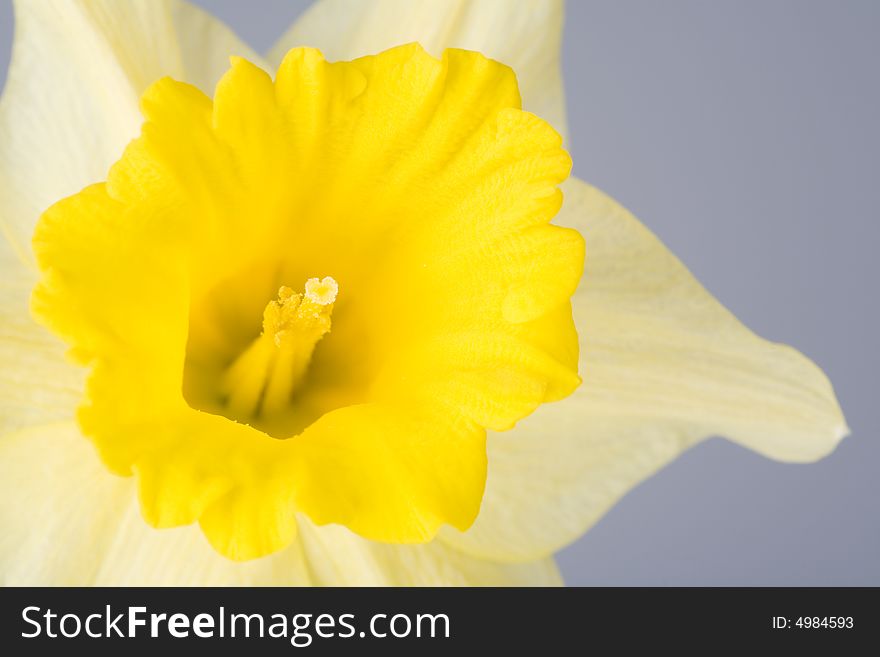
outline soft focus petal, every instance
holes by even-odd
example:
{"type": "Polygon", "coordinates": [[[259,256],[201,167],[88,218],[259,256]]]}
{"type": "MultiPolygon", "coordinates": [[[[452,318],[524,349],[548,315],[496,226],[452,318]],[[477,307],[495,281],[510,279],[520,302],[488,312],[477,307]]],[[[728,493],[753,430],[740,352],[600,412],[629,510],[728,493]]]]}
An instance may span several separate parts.
{"type": "Polygon", "coordinates": [[[300,523],[300,537],[309,561],[316,584],[327,586],[559,586],[563,582],[552,558],[523,563],[500,563],[473,558],[439,541],[421,545],[393,545],[366,541],[340,526],[316,527],[303,518],[300,523]]]}
{"type": "Polygon", "coordinates": [[[84,371],[68,363],[64,356],[65,346],[57,337],[31,319],[28,310],[30,292],[35,280],[35,273],[21,265],[8,243],[0,239],[0,344],[0,435],[25,426],[71,418],[82,394],[84,371]]]}
{"type": "Polygon", "coordinates": [[[5,585],[295,585],[312,583],[298,545],[269,558],[240,565],[215,553],[195,525],[161,531],[148,526],[139,514],[133,478],[114,477],[101,465],[92,446],[71,422],[37,427],[0,437],[0,526],[0,581],[5,585]]]}
{"type": "Polygon", "coordinates": [[[201,531],[194,525],[158,531],[145,523],[132,499],[112,533],[106,549],[100,556],[101,563],[93,582],[96,586],[309,586],[314,584],[301,547],[296,541],[287,548],[266,558],[245,562],[236,562],[223,557],[210,547],[201,531]]]}
{"type": "Polygon", "coordinates": [[[437,542],[422,546],[386,546],[361,539],[340,527],[317,528],[301,518],[301,541],[272,556],[244,563],[231,561],[217,554],[194,525],[161,531],[148,526],[140,516],[135,500],[134,479],[113,476],[100,464],[93,448],[71,422],[32,428],[0,437],[0,580],[1,585],[216,585],[375,585],[414,584],[555,585],[561,582],[552,560],[518,565],[495,564],[471,558],[437,542]]]}
{"type": "Polygon", "coordinates": [[[13,59],[0,108],[0,233],[0,304],[0,434],[19,427],[71,417],[81,395],[84,372],[65,361],[63,343],[29,318],[28,299],[37,275],[31,268],[31,237],[37,217],[51,203],[106,175],[110,164],[120,156],[127,142],[139,132],[142,117],[138,109],[139,95],[153,80],[167,74],[186,79],[209,92],[228,66],[230,53],[255,57],[223,24],[201,10],[181,1],[39,1],[16,2],[16,27],[13,59]]]}
{"type": "Polygon", "coordinates": [[[439,56],[443,49],[453,47],[475,50],[512,67],[517,74],[524,108],[546,120],[564,136],[566,131],[565,108],[560,63],[560,51],[564,11],[562,0],[370,0],[318,0],[288,31],[276,44],[268,56],[270,62],[277,67],[289,49],[298,46],[318,47],[329,60],[345,60],[376,53],[397,45],[418,41],[433,55],[439,56]]]}
{"type": "Polygon", "coordinates": [[[72,422],[31,428],[0,437],[0,573],[2,585],[74,585],[91,583],[97,573],[111,532],[131,499],[131,485],[129,481],[109,475],[99,463],[90,444],[82,438],[72,422]]]}
{"type": "Polygon", "coordinates": [[[171,14],[177,35],[177,39],[184,76],[180,79],[196,86],[208,95],[212,94],[217,83],[228,70],[231,56],[242,57],[268,71],[268,65],[227,26],[211,14],[183,0],[176,0],[171,3],[171,14]]]}
{"type": "Polygon", "coordinates": [[[127,142],[138,134],[142,119],[137,106],[141,94],[155,79],[168,75],[210,88],[228,64],[228,54],[252,54],[227,28],[203,12],[176,0],[18,0],[15,4],[16,23],[11,66],[0,108],[0,228],[23,263],[31,264],[30,237],[39,214],[53,202],[105,177],[110,164],[118,158],[127,142]]]}
{"type": "Polygon", "coordinates": [[[720,434],[774,459],[799,462],[813,461],[829,453],[848,431],[829,382],[820,369],[793,348],[759,339],[710,296],[671,253],[625,209],[596,189],[573,179],[565,190],[566,201],[558,222],[581,229],[588,243],[585,276],[573,303],[582,349],[580,372],[585,384],[568,399],[540,410],[510,432],[489,437],[489,476],[481,513],[473,528],[464,534],[450,530],[443,535],[451,544],[486,558],[531,559],[549,554],[575,539],[631,488],[702,438],[720,434]]]}

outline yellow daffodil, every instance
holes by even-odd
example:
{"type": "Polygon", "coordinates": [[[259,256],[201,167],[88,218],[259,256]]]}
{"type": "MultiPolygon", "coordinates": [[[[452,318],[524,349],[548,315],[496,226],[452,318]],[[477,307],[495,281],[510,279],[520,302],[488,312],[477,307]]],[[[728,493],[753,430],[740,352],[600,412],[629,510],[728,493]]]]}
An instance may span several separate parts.
{"type": "Polygon", "coordinates": [[[559,57],[562,2],[321,0],[286,33],[264,61],[215,19],[181,0],[23,0],[17,3],[13,60],[0,109],[0,223],[3,229],[0,299],[0,574],[10,584],[552,584],[560,581],[551,555],[583,532],[628,489],[697,441],[718,433],[778,460],[809,461],[827,454],[847,432],[830,385],[818,368],[794,350],[758,339],[709,296],[656,238],[613,200],[569,175],[559,57]]]}

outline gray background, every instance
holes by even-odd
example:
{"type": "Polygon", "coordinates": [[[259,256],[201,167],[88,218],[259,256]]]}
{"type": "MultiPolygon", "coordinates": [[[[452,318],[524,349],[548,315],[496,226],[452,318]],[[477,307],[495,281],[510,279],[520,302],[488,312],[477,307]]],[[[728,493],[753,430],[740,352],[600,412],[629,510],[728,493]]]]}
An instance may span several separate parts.
{"type": "MultiPolygon", "coordinates": [[[[568,100],[574,172],[620,199],[655,231],[709,289],[754,330],[768,338],[791,343],[819,363],[833,381],[853,433],[833,455],[819,463],[805,466],[775,463],[718,438],[700,445],[627,495],[601,522],[558,557],[569,585],[880,585],[880,494],[877,395],[880,358],[877,303],[880,122],[880,2],[780,0],[609,0],[569,1],[563,60],[568,100]]],[[[259,50],[265,50],[310,2],[283,0],[199,0],[259,50]]],[[[0,83],[5,78],[12,33],[11,0],[0,0],[0,83]]]]}

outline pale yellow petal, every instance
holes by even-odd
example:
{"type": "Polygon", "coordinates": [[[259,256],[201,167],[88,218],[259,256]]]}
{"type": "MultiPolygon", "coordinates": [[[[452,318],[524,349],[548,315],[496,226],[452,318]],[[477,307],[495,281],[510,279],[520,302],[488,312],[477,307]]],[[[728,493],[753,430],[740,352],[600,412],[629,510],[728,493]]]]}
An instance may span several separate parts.
{"type": "Polygon", "coordinates": [[[30,425],[73,417],[75,406],[80,402],[84,371],[67,363],[62,342],[32,320],[28,311],[28,298],[37,276],[31,266],[31,236],[37,217],[48,205],[94,181],[103,179],[130,139],[138,134],[142,120],[138,107],[140,93],[154,80],[165,75],[186,79],[210,92],[228,66],[231,53],[255,57],[226,26],[201,10],[178,0],[139,0],[121,3],[114,0],[44,0],[17,2],[13,59],[0,108],[0,230],[6,239],[0,238],[0,433],[30,425]]]}
{"type": "Polygon", "coordinates": [[[201,11],[175,0],[17,0],[15,7],[15,31],[11,64],[0,108],[0,228],[24,264],[31,265],[30,238],[38,215],[52,203],[106,177],[110,165],[120,156],[127,142],[138,134],[142,120],[138,108],[139,98],[148,85],[165,75],[208,87],[209,92],[233,53],[254,56],[226,27],[201,11]]]}
{"type": "Polygon", "coordinates": [[[167,3],[63,0],[34,2],[21,0],[15,3],[15,32],[11,64],[0,108],[0,221],[8,238],[25,262],[31,263],[30,237],[38,215],[53,202],[103,177],[128,140],[137,134],[141,121],[138,111],[138,96],[149,82],[167,72],[180,73],[177,48],[173,46],[174,33],[170,28],[167,3]]]}
{"type": "Polygon", "coordinates": [[[229,70],[231,56],[242,57],[268,71],[268,64],[236,35],[231,29],[210,13],[183,0],[177,0],[171,3],[172,16],[178,39],[177,40],[184,73],[183,80],[198,87],[208,95],[213,95],[214,88],[224,73],[229,70]]]}
{"type": "Polygon", "coordinates": [[[500,563],[471,557],[439,541],[418,545],[395,545],[378,543],[362,539],[343,527],[336,525],[317,527],[304,518],[300,518],[300,539],[308,556],[316,583],[325,586],[559,586],[562,581],[553,559],[549,558],[523,563],[500,563]]]}
{"type": "Polygon", "coordinates": [[[19,274],[14,268],[11,272],[3,272],[6,277],[0,281],[0,434],[31,425],[72,418],[83,393],[84,370],[67,362],[64,355],[66,348],[58,338],[32,320],[28,312],[30,288],[28,277],[19,274]]]}
{"type": "Polygon", "coordinates": [[[233,562],[214,552],[196,526],[159,531],[147,525],[139,514],[133,479],[111,475],[100,463],[91,444],[80,433],[72,422],[36,427],[0,437],[0,578],[3,585],[219,585],[298,585],[312,582],[298,545],[267,558],[244,563],[233,562]]]}
{"type": "Polygon", "coordinates": [[[314,584],[300,544],[296,541],[283,550],[263,558],[243,562],[233,561],[221,555],[209,545],[204,535],[195,525],[166,529],[155,529],[145,523],[136,504],[130,503],[119,520],[105,550],[100,555],[101,563],[93,582],[96,586],[306,586],[314,584]]]}
{"type": "Polygon", "coordinates": [[[498,564],[472,558],[440,543],[411,546],[391,546],[367,541],[338,526],[318,528],[300,516],[300,541],[271,556],[245,562],[232,561],[215,552],[195,525],[160,531],[147,525],[139,513],[133,479],[110,475],[100,463],[92,446],[70,422],[31,428],[0,437],[0,573],[0,585],[85,585],[126,586],[339,585],[556,585],[562,583],[552,559],[526,564],[498,564]]]}
{"type": "Polygon", "coordinates": [[[517,75],[525,109],[548,121],[564,136],[566,131],[565,107],[560,64],[560,51],[564,13],[562,0],[321,0],[317,1],[288,31],[277,43],[267,58],[276,67],[289,49],[298,46],[310,46],[320,48],[329,60],[345,60],[376,53],[397,45],[417,41],[435,56],[439,56],[444,48],[454,47],[475,50],[512,67],[517,75]]]}
{"type": "Polygon", "coordinates": [[[0,437],[0,558],[0,585],[201,586],[289,586],[313,583],[299,543],[271,556],[242,563],[230,560],[215,552],[196,525],[164,530],[153,529],[142,518],[136,498],[135,480],[111,475],[100,462],[93,447],[72,422],[34,427],[0,437]]]}
{"type": "Polygon", "coordinates": [[[118,519],[129,503],[131,487],[128,481],[110,475],[102,470],[92,447],[80,434],[72,422],[36,427],[0,436],[0,584],[5,585],[85,585],[92,582],[101,564],[101,556],[118,519]]]}
{"type": "Polygon", "coordinates": [[[469,532],[446,531],[443,538],[451,544],[485,558],[532,559],[549,554],[578,537],[627,491],[699,440],[714,435],[724,436],[774,459],[798,462],[813,461],[829,453],[848,432],[830,383],[818,367],[794,349],[762,340],[742,325],[707,292],[663,245],[623,207],[587,184],[572,179],[565,190],[567,200],[557,222],[578,228],[587,240],[586,274],[572,304],[581,342],[581,388],[568,399],[541,409],[511,432],[490,436],[487,490],[479,518],[469,532]]]}

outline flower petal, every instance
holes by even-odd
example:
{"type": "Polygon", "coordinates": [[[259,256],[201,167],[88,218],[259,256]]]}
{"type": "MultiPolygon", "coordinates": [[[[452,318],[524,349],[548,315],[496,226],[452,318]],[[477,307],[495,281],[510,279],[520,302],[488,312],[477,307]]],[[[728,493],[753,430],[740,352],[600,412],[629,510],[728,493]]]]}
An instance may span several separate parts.
{"type": "Polygon", "coordinates": [[[0,522],[4,530],[0,538],[0,569],[3,585],[297,585],[311,582],[300,548],[296,545],[270,558],[242,564],[227,559],[214,552],[195,525],[159,531],[146,524],[138,511],[134,479],[113,476],[100,463],[93,448],[72,422],[37,427],[0,437],[0,522]]]}
{"type": "Polygon", "coordinates": [[[3,585],[72,585],[90,583],[97,572],[108,534],[130,500],[130,482],[109,475],[100,465],[90,444],[83,439],[72,422],[30,428],[0,437],[0,524],[0,575],[3,585]]]}
{"type": "MultiPolygon", "coordinates": [[[[184,74],[180,79],[196,86],[207,94],[211,94],[218,81],[229,69],[230,56],[242,57],[268,71],[270,66],[254,51],[247,45],[224,23],[210,13],[184,0],[172,0],[171,5],[171,14],[177,37],[177,45],[184,74]]],[[[167,71],[164,75],[172,75],[167,71]]]]}
{"type": "Polygon", "coordinates": [[[105,177],[110,164],[118,158],[127,142],[137,135],[142,121],[138,108],[140,94],[154,81],[166,74],[207,87],[208,92],[227,66],[229,54],[252,54],[226,27],[203,12],[179,1],[131,0],[49,0],[38,2],[19,0],[15,3],[16,24],[11,66],[0,108],[0,231],[7,237],[21,261],[31,266],[30,237],[39,214],[53,202],[105,177]]]}
{"type": "Polygon", "coordinates": [[[397,45],[417,41],[431,54],[439,56],[444,49],[454,47],[478,51],[511,67],[516,72],[525,109],[548,121],[561,134],[566,134],[566,119],[560,63],[560,51],[564,13],[562,0],[420,0],[416,3],[409,0],[319,0],[277,42],[268,56],[270,63],[279,65],[288,49],[298,46],[318,47],[329,60],[345,60],[376,53],[397,45]]]}
{"type": "Polygon", "coordinates": [[[306,519],[300,519],[299,534],[317,584],[327,586],[559,586],[563,582],[552,558],[517,564],[494,562],[473,558],[438,541],[420,545],[393,545],[374,542],[360,538],[343,527],[335,525],[317,528],[306,519]]]}
{"type": "Polygon", "coordinates": [[[64,356],[65,346],[57,337],[31,319],[28,309],[30,292],[36,278],[36,273],[23,267],[14,254],[9,244],[0,239],[0,363],[0,435],[29,425],[71,418],[82,395],[84,372],[66,361],[64,356]]]}
{"type": "Polygon", "coordinates": [[[451,409],[445,413],[424,404],[405,410],[395,405],[372,403],[340,408],[325,415],[294,439],[297,470],[290,475],[296,482],[296,506],[322,525],[332,523],[343,524],[367,538],[398,543],[427,542],[444,522],[460,528],[470,527],[479,510],[486,474],[485,431],[451,409]]]}
{"type": "Polygon", "coordinates": [[[554,552],[581,534],[632,487],[704,437],[722,435],[774,459],[798,462],[813,461],[829,453],[848,432],[830,384],[819,368],[791,347],[761,340],[741,324],[706,291],[662,244],[624,208],[585,182],[570,181],[560,222],[580,228],[587,240],[586,274],[572,304],[580,334],[582,386],[570,398],[545,408],[520,423],[512,433],[490,436],[487,490],[479,518],[469,532],[444,531],[443,536],[450,544],[485,558],[532,559],[554,552]]]}
{"type": "MultiPolygon", "coordinates": [[[[317,523],[343,523],[366,538],[407,543],[429,541],[443,522],[464,529],[477,516],[485,478],[485,428],[506,429],[544,402],[562,398],[579,385],[569,302],[582,270],[583,240],[578,232],[548,224],[562,203],[557,185],[569,174],[570,161],[551,126],[518,108],[518,93],[511,69],[470,51],[448,51],[437,61],[416,44],[347,63],[327,64],[316,50],[291,50],[274,81],[260,69],[239,59],[218,86],[215,103],[191,85],[163,79],[150,87],[142,102],[148,121],[103,184],[92,185],[46,210],[32,240],[45,276],[32,297],[35,313],[73,345],[77,359],[93,369],[79,421],[110,468],[121,475],[137,471],[145,518],[159,528],[199,521],[214,546],[229,557],[249,560],[280,549],[295,536],[294,503],[317,523]],[[293,413],[313,413],[300,425],[277,429],[282,441],[224,416],[222,403],[190,406],[184,391],[192,344],[202,364],[213,351],[220,369],[233,359],[215,349],[222,313],[235,318],[230,334],[259,325],[260,308],[285,281],[303,280],[317,271],[333,274],[344,288],[343,316],[315,359],[316,384],[299,398],[293,413]]],[[[200,381],[216,379],[210,362],[200,381]]]]}
{"type": "Polygon", "coordinates": [[[241,564],[217,555],[194,525],[159,531],[145,524],[137,509],[134,478],[117,477],[108,473],[73,423],[58,423],[9,434],[0,438],[0,582],[4,585],[193,585],[197,586],[260,585],[376,585],[415,584],[553,585],[561,583],[552,560],[519,565],[507,565],[476,560],[436,542],[422,546],[386,546],[361,539],[339,527],[319,528],[300,518],[302,540],[271,556],[241,564]]]}
{"type": "Polygon", "coordinates": [[[83,372],[65,361],[63,343],[29,318],[28,297],[36,279],[30,247],[31,236],[37,217],[49,204],[105,176],[108,168],[138,131],[142,120],[138,107],[140,91],[157,77],[170,73],[183,77],[209,91],[228,68],[230,54],[254,55],[221,22],[185,2],[104,2],[17,2],[13,60],[6,89],[0,105],[0,231],[6,239],[0,239],[0,363],[0,433],[17,428],[71,417],[82,390],[83,372]]]}
{"type": "Polygon", "coordinates": [[[84,371],[66,362],[64,356],[65,346],[45,328],[36,325],[27,314],[27,293],[8,289],[3,282],[0,286],[0,376],[0,434],[36,424],[71,418],[82,396],[84,371]]]}

